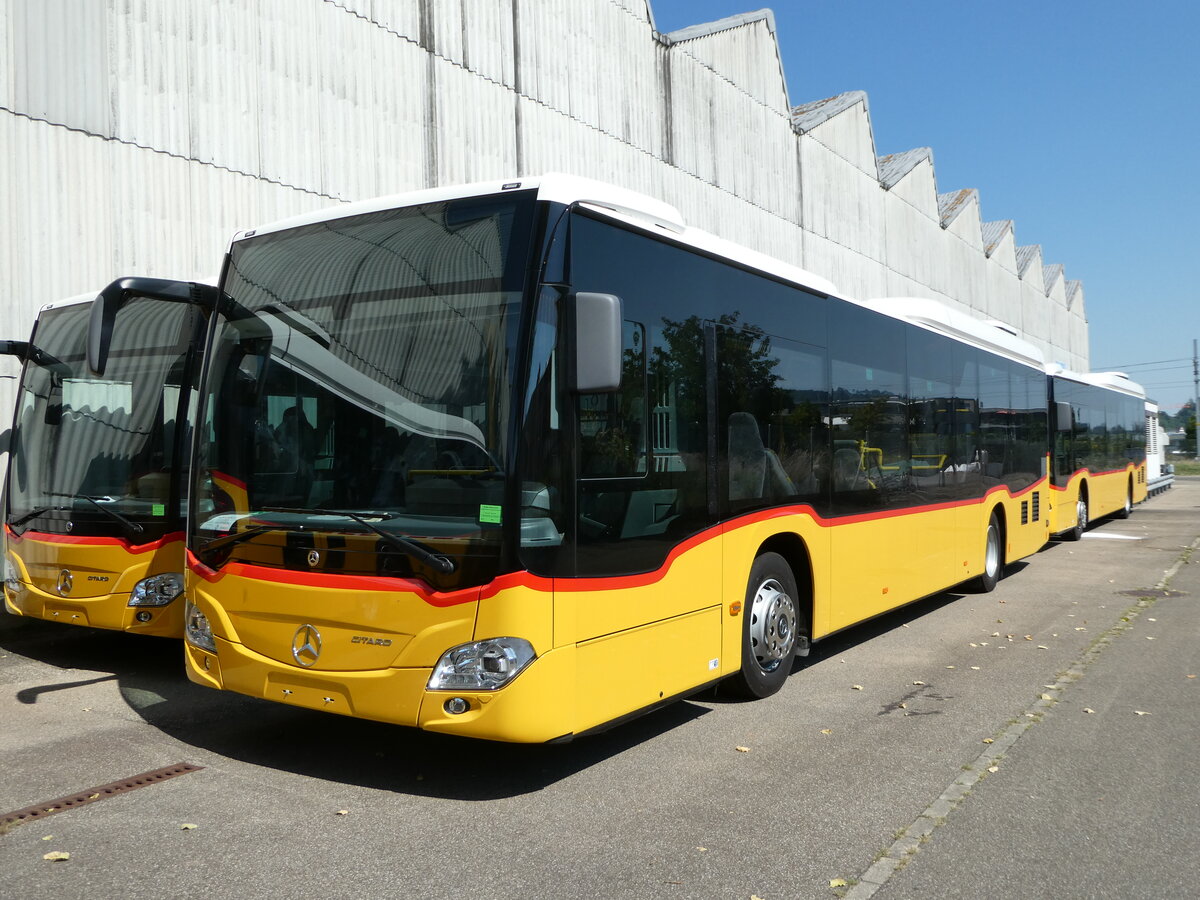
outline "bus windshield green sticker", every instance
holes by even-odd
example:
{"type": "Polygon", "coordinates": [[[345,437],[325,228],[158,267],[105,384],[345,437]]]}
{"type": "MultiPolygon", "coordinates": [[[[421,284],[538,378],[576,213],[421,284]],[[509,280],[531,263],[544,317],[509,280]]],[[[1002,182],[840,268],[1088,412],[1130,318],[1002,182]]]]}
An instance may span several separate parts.
{"type": "Polygon", "coordinates": [[[480,523],[489,524],[501,524],[501,513],[502,507],[498,505],[481,504],[479,508],[479,519],[480,523]]]}
{"type": "Polygon", "coordinates": [[[165,516],[165,504],[156,504],[152,504],[152,516],[165,516]]]}

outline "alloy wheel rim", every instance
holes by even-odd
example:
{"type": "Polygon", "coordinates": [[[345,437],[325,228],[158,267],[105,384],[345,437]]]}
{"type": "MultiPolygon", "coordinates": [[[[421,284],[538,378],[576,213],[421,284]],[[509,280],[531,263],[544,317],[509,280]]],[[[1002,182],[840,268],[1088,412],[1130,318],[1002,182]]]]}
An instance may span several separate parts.
{"type": "Polygon", "coordinates": [[[767,672],[775,670],[795,645],[797,619],[796,604],[777,580],[768,578],[758,587],[751,605],[750,616],[751,649],[761,669],[767,672]]]}

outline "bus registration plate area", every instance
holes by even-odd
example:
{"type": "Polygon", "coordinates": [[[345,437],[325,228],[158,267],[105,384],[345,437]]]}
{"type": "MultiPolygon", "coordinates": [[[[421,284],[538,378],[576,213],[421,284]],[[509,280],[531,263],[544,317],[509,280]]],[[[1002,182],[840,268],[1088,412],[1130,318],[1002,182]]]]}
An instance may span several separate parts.
{"type": "Polygon", "coordinates": [[[286,673],[270,673],[267,678],[264,693],[264,698],[283,702],[302,707],[351,715],[355,712],[349,692],[344,686],[330,680],[307,677],[299,677],[286,673]]]}

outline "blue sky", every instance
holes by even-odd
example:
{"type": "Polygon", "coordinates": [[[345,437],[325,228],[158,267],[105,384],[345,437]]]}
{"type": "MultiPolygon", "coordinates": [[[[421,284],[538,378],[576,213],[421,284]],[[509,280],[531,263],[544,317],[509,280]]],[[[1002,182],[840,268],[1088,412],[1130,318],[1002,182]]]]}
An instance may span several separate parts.
{"type": "MultiPolygon", "coordinates": [[[[1092,368],[1122,368],[1170,411],[1192,396],[1192,340],[1200,337],[1200,279],[1191,268],[1200,256],[1195,233],[1200,223],[1200,168],[1193,159],[1200,144],[1200,65],[1195,60],[1200,29],[1200,3],[1186,0],[1146,0],[1137,4],[1107,0],[1012,0],[1003,4],[974,0],[921,0],[905,3],[876,0],[780,0],[773,7],[791,103],[798,104],[856,89],[868,93],[877,150],[880,155],[926,146],[933,148],[939,192],[976,187],[985,220],[1014,219],[1018,244],[1041,244],[1045,264],[1063,263],[1067,278],[1083,281],[1089,322],[1092,368]]],[[[761,8],[751,0],[650,0],[658,29],[665,32],[761,8]]]]}

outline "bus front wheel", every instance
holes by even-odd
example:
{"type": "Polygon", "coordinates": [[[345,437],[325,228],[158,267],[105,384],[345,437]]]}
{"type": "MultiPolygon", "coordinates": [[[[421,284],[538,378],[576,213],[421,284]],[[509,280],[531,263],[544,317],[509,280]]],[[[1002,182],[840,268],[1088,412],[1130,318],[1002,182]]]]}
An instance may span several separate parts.
{"type": "Polygon", "coordinates": [[[732,687],[741,696],[752,699],[763,698],[775,693],[781,688],[790,673],[796,653],[799,632],[804,626],[794,574],[784,557],[768,551],[757,557],[751,569],[743,609],[742,663],[740,672],[732,678],[732,687]]]}

